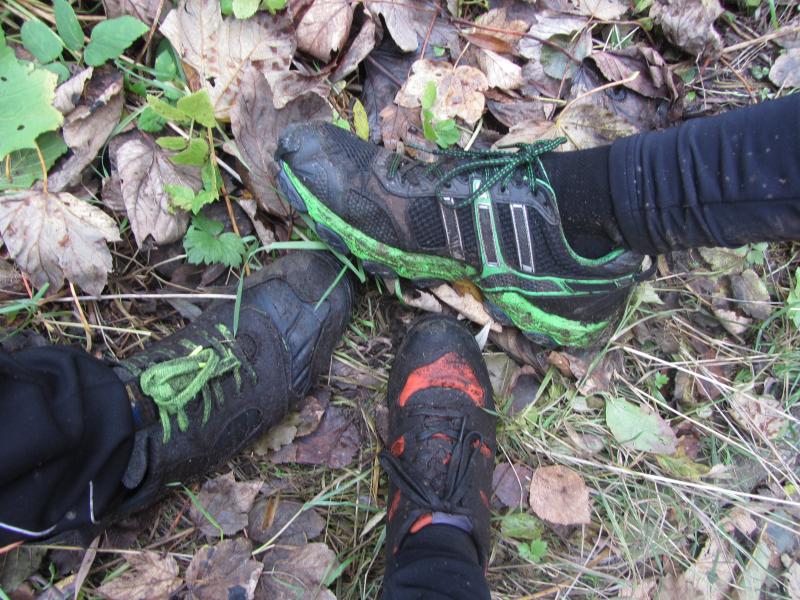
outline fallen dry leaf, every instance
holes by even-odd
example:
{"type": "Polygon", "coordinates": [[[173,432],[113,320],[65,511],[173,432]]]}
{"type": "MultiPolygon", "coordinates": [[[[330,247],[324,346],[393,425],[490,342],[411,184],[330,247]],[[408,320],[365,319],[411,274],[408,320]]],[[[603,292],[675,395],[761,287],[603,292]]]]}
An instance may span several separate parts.
{"type": "Polygon", "coordinates": [[[403,290],[403,302],[409,306],[430,312],[437,313],[441,313],[443,308],[434,295],[420,289],[415,288],[408,290],[403,290]]]}
{"type": "MultiPolygon", "coordinates": [[[[530,28],[530,23],[522,19],[510,19],[506,7],[492,9],[478,16],[475,20],[476,27],[467,30],[464,35],[468,38],[472,35],[479,34],[483,39],[492,38],[505,45],[506,49],[494,48],[498,52],[511,52],[515,51],[515,45],[530,28]]],[[[476,44],[480,45],[479,40],[476,44]]]]}
{"type": "Polygon", "coordinates": [[[252,600],[263,569],[262,563],[251,559],[251,545],[247,540],[240,538],[220,541],[217,545],[202,546],[196,553],[187,569],[185,577],[188,590],[187,598],[193,600],[217,600],[234,597],[238,600],[252,600]]]}
{"type": "Polygon", "coordinates": [[[494,144],[499,147],[511,146],[521,143],[530,143],[542,139],[549,139],[562,136],[567,137],[567,142],[561,145],[557,150],[562,151],[585,149],[608,144],[618,138],[637,133],[637,128],[626,120],[596,105],[585,103],[577,103],[568,107],[553,121],[526,121],[511,128],[508,133],[494,144]]]}
{"type": "Polygon", "coordinates": [[[298,48],[319,59],[327,62],[330,58],[332,52],[340,50],[348,36],[353,18],[353,9],[349,0],[314,0],[303,13],[296,25],[296,33],[298,48]]]}
{"type": "Polygon", "coordinates": [[[426,59],[415,61],[412,67],[412,75],[407,79],[395,98],[395,102],[400,106],[408,108],[420,108],[420,100],[430,82],[434,83],[437,91],[436,100],[431,110],[437,120],[444,120],[458,116],[471,124],[476,122],[483,114],[485,100],[482,92],[488,90],[488,82],[485,75],[478,69],[464,65],[456,67],[446,62],[436,62],[426,59]]]}
{"type": "MultiPolygon", "coordinates": [[[[205,481],[196,496],[199,503],[221,528],[224,534],[230,536],[244,529],[248,522],[248,514],[262,485],[262,481],[236,482],[233,472],[205,481]]],[[[209,537],[218,537],[220,533],[219,529],[210,522],[197,506],[193,503],[190,510],[190,517],[203,534],[209,537]]]]}
{"type": "Polygon", "coordinates": [[[735,569],[737,565],[733,552],[715,532],[709,532],[709,536],[695,563],[680,576],[684,585],[689,587],[688,593],[676,598],[678,600],[689,598],[701,598],[705,600],[721,600],[729,598],[728,589],[734,578],[735,569]]]}
{"type": "Polygon", "coordinates": [[[492,488],[493,494],[502,506],[513,509],[522,508],[527,508],[529,504],[528,495],[533,472],[529,467],[523,464],[513,465],[505,462],[497,465],[494,470],[492,481],[492,488]]]}
{"type": "Polygon", "coordinates": [[[418,159],[431,161],[435,158],[432,154],[417,151],[413,146],[433,149],[435,145],[423,137],[420,111],[401,107],[391,104],[383,109],[379,114],[381,140],[386,148],[396,151],[399,143],[408,144],[406,148],[410,155],[418,159]]]}
{"type": "Polygon", "coordinates": [[[257,598],[267,600],[296,600],[300,598],[304,600],[336,600],[335,595],[322,584],[337,566],[338,561],[335,553],[323,543],[315,543],[300,546],[277,546],[264,554],[264,574],[257,592],[257,598]]]}
{"type": "Polygon", "coordinates": [[[316,119],[331,120],[331,111],[326,102],[312,93],[290,102],[286,107],[279,110],[274,107],[272,93],[266,80],[257,68],[250,66],[242,77],[238,101],[231,111],[231,124],[236,146],[244,162],[243,179],[263,210],[280,217],[287,217],[290,211],[289,207],[276,193],[274,177],[278,174],[278,167],[274,159],[279,135],[288,124],[316,119]]]}
{"type": "Polygon", "coordinates": [[[295,70],[276,75],[270,83],[273,91],[273,101],[275,108],[282,109],[290,102],[302,96],[312,93],[324,99],[330,93],[330,87],[326,80],[329,71],[324,70],[318,73],[310,74],[295,70]]]}
{"type": "Polygon", "coordinates": [[[773,64],[769,72],[769,78],[777,87],[786,88],[800,87],[800,46],[786,51],[777,58],[773,64]]]}
{"type": "Polygon", "coordinates": [[[267,498],[257,501],[249,513],[247,531],[248,538],[259,544],[265,543],[281,532],[276,542],[285,545],[302,545],[319,536],[325,528],[327,522],[317,511],[312,508],[303,511],[303,503],[272,498],[267,498]]]}
{"type": "Polygon", "coordinates": [[[800,563],[795,563],[789,567],[785,574],[787,585],[787,590],[789,594],[789,598],[792,600],[800,600],[800,563]]]}
{"type": "Polygon", "coordinates": [[[755,319],[762,321],[767,319],[771,315],[773,306],[770,303],[770,296],[764,283],[760,277],[751,269],[747,269],[739,275],[735,274],[731,276],[731,286],[734,296],[742,311],[755,319]]]}
{"type": "Polygon", "coordinates": [[[171,199],[165,189],[165,185],[182,185],[198,191],[201,186],[198,168],[174,165],[169,159],[169,155],[147,136],[137,133],[126,139],[115,138],[111,144],[111,157],[120,179],[122,194],[132,230],[138,246],[142,247],[150,236],[155,244],[166,244],[180,240],[187,228],[188,216],[185,211],[171,211],[171,199]]]}
{"type": "Polygon", "coordinates": [[[489,324],[491,331],[500,332],[501,326],[493,320],[482,304],[469,293],[460,294],[448,284],[443,284],[431,290],[434,295],[445,304],[456,310],[460,314],[472,321],[482,326],[489,324]]]}
{"type": "Polygon", "coordinates": [[[643,46],[634,46],[616,51],[602,51],[592,53],[589,57],[596,65],[606,79],[612,82],[617,81],[625,81],[624,86],[650,98],[673,98],[677,96],[676,85],[673,81],[673,76],[667,64],[657,52],[651,48],[643,46]],[[639,74],[635,78],[631,79],[634,74],[639,74]]]}
{"type": "Polygon", "coordinates": [[[312,464],[323,464],[333,468],[343,468],[351,463],[361,444],[359,432],[349,412],[338,406],[329,406],[318,429],[310,435],[295,440],[270,456],[269,460],[276,464],[289,463],[312,464]]]}
{"type": "Polygon", "coordinates": [[[170,5],[160,0],[103,0],[106,17],[110,19],[125,15],[130,15],[135,17],[149,26],[154,22],[157,16],[162,22],[170,5]],[[161,10],[161,14],[159,16],[159,10],[161,10]]]}
{"type": "Polygon", "coordinates": [[[382,16],[392,38],[399,48],[405,52],[411,52],[417,50],[421,36],[424,36],[437,11],[437,7],[431,6],[428,2],[400,0],[366,0],[365,5],[371,13],[382,16]]]}
{"type": "Polygon", "coordinates": [[[517,89],[523,86],[522,68],[509,59],[493,51],[484,49],[478,49],[476,53],[476,57],[478,65],[485,75],[489,87],[505,90],[517,89]]]}
{"type": "Polygon", "coordinates": [[[95,589],[101,596],[110,600],[160,600],[164,598],[168,598],[182,586],[182,579],[178,576],[179,570],[176,560],[170,555],[162,557],[156,552],[145,551],[131,554],[126,559],[131,568],[95,589]]]}
{"type": "Polygon", "coordinates": [[[721,307],[713,306],[712,311],[717,318],[724,329],[734,336],[740,336],[746,333],[752,323],[752,319],[739,315],[736,311],[721,307]]]}
{"type": "Polygon", "coordinates": [[[79,182],[84,170],[95,158],[119,122],[123,107],[123,77],[121,73],[109,67],[95,69],[77,106],[65,117],[63,129],[64,140],[72,151],[71,155],[58,166],[48,177],[48,191],[57,192],[66,190],[79,182]]]}
{"type": "Polygon", "coordinates": [[[161,33],[170,41],[183,62],[191,88],[195,90],[203,88],[209,93],[217,119],[225,121],[229,119],[231,109],[236,103],[243,74],[249,64],[254,65],[267,79],[271,86],[279,75],[288,70],[296,47],[289,18],[284,10],[273,17],[262,11],[247,20],[240,20],[233,17],[222,18],[217,0],[181,0],[177,8],[169,13],[160,28],[161,33]]]}
{"type": "Polygon", "coordinates": [[[738,424],[752,434],[769,439],[774,439],[780,436],[788,424],[788,419],[780,403],[774,396],[767,394],[758,395],[752,393],[752,390],[741,389],[734,392],[729,399],[731,414],[738,424]]]}
{"type": "Polygon", "coordinates": [[[57,87],[53,102],[53,106],[65,115],[71,112],[79,103],[85,87],[86,83],[91,77],[94,70],[92,66],[81,70],[66,81],[57,87]]]}
{"type": "Polygon", "coordinates": [[[532,511],[540,518],[551,523],[561,525],[576,525],[589,524],[591,520],[591,514],[589,502],[589,493],[584,481],[580,474],[566,467],[558,465],[537,468],[531,479],[529,500],[532,511]]]}
{"type": "Polygon", "coordinates": [[[336,82],[342,79],[356,70],[358,66],[371,52],[374,48],[377,41],[377,29],[373,20],[368,18],[365,19],[359,32],[350,44],[345,52],[339,60],[336,69],[330,78],[332,82],[336,82]]]}
{"type": "Polygon", "coordinates": [[[723,9],[718,0],[655,0],[650,10],[649,16],[660,26],[669,40],[689,54],[696,56],[716,57],[722,49],[722,41],[720,35],[713,26],[715,20],[723,13],[723,9]]]}
{"type": "Polygon", "coordinates": [[[89,293],[96,295],[101,293],[107,282],[107,276],[112,268],[112,258],[106,242],[120,241],[119,230],[115,221],[98,208],[65,192],[57,194],[33,191],[27,191],[5,196],[0,199],[0,234],[9,252],[21,269],[29,274],[32,282],[37,288],[49,282],[52,292],[60,289],[65,278],[76,284],[89,293]]]}
{"type": "Polygon", "coordinates": [[[621,0],[571,0],[578,12],[598,20],[607,21],[619,19],[629,8],[621,0]]]}
{"type": "Polygon", "coordinates": [[[541,378],[535,369],[528,365],[523,365],[513,374],[510,386],[511,403],[506,405],[505,409],[509,415],[513,416],[525,410],[535,402],[540,386],[541,378]]]}

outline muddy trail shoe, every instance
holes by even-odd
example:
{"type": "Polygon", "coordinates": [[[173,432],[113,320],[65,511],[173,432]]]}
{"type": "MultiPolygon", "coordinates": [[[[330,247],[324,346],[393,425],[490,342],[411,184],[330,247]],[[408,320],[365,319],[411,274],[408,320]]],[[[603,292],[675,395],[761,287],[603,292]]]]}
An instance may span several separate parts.
{"type": "Polygon", "coordinates": [[[292,406],[302,399],[321,372],[328,368],[334,347],[339,341],[349,320],[354,292],[346,276],[319,302],[341,271],[335,258],[325,253],[297,252],[277,260],[245,280],[236,332],[234,336],[234,301],[215,303],[195,321],[136,356],[121,362],[115,370],[128,389],[137,429],[134,448],[123,483],[128,492],[116,515],[140,509],[159,497],[168,482],[185,481],[207,473],[236,454],[271,426],[277,424],[292,406]]]}
{"type": "Polygon", "coordinates": [[[447,524],[466,531],[474,541],[481,566],[486,567],[490,546],[490,521],[489,500],[494,463],[496,419],[489,376],[479,348],[468,329],[452,317],[432,315],[417,320],[398,351],[389,379],[387,398],[389,417],[387,448],[381,454],[381,463],[389,478],[386,545],[387,551],[387,577],[396,566],[396,556],[409,536],[429,525],[447,524]]]}
{"type": "Polygon", "coordinates": [[[644,276],[641,272],[642,256],[620,248],[596,260],[582,257],[572,250],[563,233],[557,202],[539,157],[559,145],[559,140],[520,146],[517,152],[444,150],[435,165],[414,161],[364,141],[338,127],[320,121],[291,125],[281,136],[276,157],[280,164],[279,187],[294,208],[310,217],[320,238],[335,250],[355,254],[371,274],[409,278],[422,287],[438,282],[470,279],[481,289],[488,312],[502,324],[516,326],[535,342],[546,346],[559,345],[584,346],[593,343],[620,317],[634,284],[644,276]]]}

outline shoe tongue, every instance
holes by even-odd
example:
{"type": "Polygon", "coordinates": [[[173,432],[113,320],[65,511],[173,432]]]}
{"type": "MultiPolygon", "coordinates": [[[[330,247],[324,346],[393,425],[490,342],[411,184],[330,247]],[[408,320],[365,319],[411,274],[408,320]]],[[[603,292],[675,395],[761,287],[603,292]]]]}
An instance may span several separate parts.
{"type": "Polygon", "coordinates": [[[138,382],[138,369],[129,365],[124,360],[112,369],[116,375],[125,386],[128,396],[134,421],[134,430],[143,430],[158,419],[157,410],[153,401],[141,392],[138,382]]]}

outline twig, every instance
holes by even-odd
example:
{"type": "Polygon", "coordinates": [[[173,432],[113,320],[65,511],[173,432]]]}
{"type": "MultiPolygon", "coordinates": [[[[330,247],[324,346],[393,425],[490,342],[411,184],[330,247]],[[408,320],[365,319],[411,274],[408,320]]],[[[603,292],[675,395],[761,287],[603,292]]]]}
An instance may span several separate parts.
{"type": "Polygon", "coordinates": [[[144,55],[147,50],[158,27],[159,22],[164,5],[165,0],[160,0],[154,19],[142,48],[136,58],[136,62],[141,62],[144,55]]]}
{"type": "Polygon", "coordinates": [[[46,164],[42,153],[37,143],[34,140],[34,145],[40,164],[42,171],[43,179],[42,177],[43,190],[46,195],[48,192],[48,180],[46,164]]]}
{"type": "Polygon", "coordinates": [[[42,305],[55,302],[73,302],[73,300],[88,301],[130,299],[134,300],[139,299],[185,299],[208,300],[214,299],[231,300],[235,300],[237,296],[235,294],[207,293],[196,294],[190,293],[159,294],[155,293],[122,293],[120,294],[109,294],[94,296],[86,295],[73,298],[44,298],[40,303],[42,305]]]}
{"type": "Polygon", "coordinates": [[[577,96],[572,100],[566,104],[562,110],[561,114],[566,113],[571,107],[574,104],[578,101],[588,96],[604,90],[629,83],[635,80],[639,76],[640,72],[636,71],[626,78],[613,82],[611,82],[587,91],[577,96]]]}
{"type": "Polygon", "coordinates": [[[730,46],[722,50],[722,54],[728,54],[737,52],[750,46],[771,41],[777,38],[794,33],[800,32],[800,27],[792,27],[760,36],[760,37],[738,43],[730,46]]]}
{"type": "Polygon", "coordinates": [[[92,332],[83,310],[77,296],[77,294],[73,283],[69,281],[69,289],[77,311],[81,325],[86,335],[86,341],[85,348],[87,352],[90,352],[92,347],[92,332]]]}

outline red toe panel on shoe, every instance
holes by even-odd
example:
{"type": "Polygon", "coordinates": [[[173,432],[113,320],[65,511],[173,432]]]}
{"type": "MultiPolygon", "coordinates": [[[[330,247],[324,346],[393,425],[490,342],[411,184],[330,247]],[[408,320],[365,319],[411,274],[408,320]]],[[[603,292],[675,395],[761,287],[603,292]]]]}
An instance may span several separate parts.
{"type": "Polygon", "coordinates": [[[483,407],[485,403],[484,392],[475,374],[469,364],[455,352],[449,352],[430,364],[419,367],[410,374],[398,398],[399,407],[404,407],[409,398],[418,391],[433,387],[442,387],[454,389],[464,392],[472,399],[476,406],[483,407]]]}

